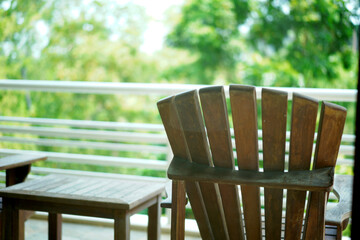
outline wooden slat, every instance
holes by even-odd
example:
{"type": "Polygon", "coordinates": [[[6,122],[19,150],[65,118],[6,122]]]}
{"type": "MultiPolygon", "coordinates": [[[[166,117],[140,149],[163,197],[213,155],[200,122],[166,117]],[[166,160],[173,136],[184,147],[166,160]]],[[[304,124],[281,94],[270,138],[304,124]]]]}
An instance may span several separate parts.
{"type": "MultiPolygon", "coordinates": [[[[293,96],[292,115],[291,124],[290,147],[289,162],[289,171],[300,170],[309,170],[311,161],[312,150],[318,107],[318,103],[316,100],[294,93],[293,96]]],[[[285,239],[290,240],[300,239],[301,235],[301,229],[304,213],[306,195],[306,191],[302,191],[288,190],[287,195],[286,217],[285,232],[285,239]]]]}
{"type": "Polygon", "coordinates": [[[43,181],[42,179],[36,179],[38,183],[34,184],[30,183],[33,181],[26,182],[26,186],[25,184],[18,185],[14,185],[17,187],[13,187],[13,189],[17,189],[18,188],[24,190],[32,191],[37,192],[44,192],[54,188],[56,188],[63,185],[64,184],[66,184],[68,180],[63,178],[64,179],[58,179],[54,177],[50,176],[51,177],[47,177],[47,181],[43,181]],[[21,187],[24,185],[24,188],[21,187]]]}
{"type": "MultiPolygon", "coordinates": [[[[258,171],[259,167],[258,144],[258,130],[257,117],[256,94],[255,87],[242,86],[236,85],[230,85],[230,97],[235,138],[238,163],[239,169],[244,170],[254,170],[258,171]]],[[[261,220],[259,187],[245,186],[241,186],[242,199],[243,203],[244,215],[247,239],[255,239],[253,240],[261,239],[261,220]]]]}
{"type": "MultiPolygon", "coordinates": [[[[337,105],[326,102],[323,102],[321,110],[320,120],[314,159],[313,168],[316,169],[327,167],[335,167],[338,153],[346,117],[346,109],[337,105]]],[[[322,239],[324,235],[324,229],[325,209],[324,204],[327,200],[327,193],[317,193],[311,192],[309,195],[308,206],[306,220],[307,218],[307,225],[305,225],[305,239],[322,239]]]]}
{"type": "MultiPolygon", "coordinates": [[[[179,118],[183,129],[189,152],[193,161],[200,164],[211,166],[213,165],[211,159],[202,116],[199,104],[198,95],[196,90],[176,95],[175,102],[179,118]]],[[[219,190],[217,184],[199,182],[199,184],[203,198],[215,239],[229,239],[228,234],[219,190]]]]}
{"type": "MultiPolygon", "coordinates": [[[[211,87],[207,88],[200,89],[200,94],[201,104],[203,112],[214,165],[216,167],[220,167],[234,169],[233,147],[232,146],[226,101],[223,87],[211,87]]],[[[226,223],[228,230],[230,239],[244,239],[243,229],[241,215],[238,187],[233,185],[219,184],[219,187],[225,215],[226,223]]]]}
{"type": "MultiPolygon", "coordinates": [[[[181,125],[177,113],[174,101],[174,97],[168,97],[158,102],[157,106],[167,135],[171,148],[173,152],[174,156],[180,157],[191,161],[191,157],[188,150],[185,140],[181,125]]],[[[194,216],[197,221],[200,233],[203,239],[214,239],[213,234],[210,225],[208,217],[203,200],[199,186],[198,182],[192,182],[186,181],[185,184],[186,190],[194,215],[194,216]]]]}
{"type": "MultiPolygon", "coordinates": [[[[283,171],[284,169],[285,148],[286,134],[287,101],[287,93],[268,89],[262,89],[262,119],[263,139],[264,171],[283,171]]],[[[281,214],[282,208],[283,190],[275,189],[265,188],[265,230],[267,239],[280,239],[281,235],[281,214]]]]}

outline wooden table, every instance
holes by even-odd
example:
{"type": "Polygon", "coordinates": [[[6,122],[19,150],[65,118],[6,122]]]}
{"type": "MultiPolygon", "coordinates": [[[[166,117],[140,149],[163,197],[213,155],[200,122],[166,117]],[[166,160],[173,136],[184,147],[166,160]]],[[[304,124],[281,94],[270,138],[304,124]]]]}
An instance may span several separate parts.
{"type": "Polygon", "coordinates": [[[0,191],[0,196],[3,197],[4,211],[8,222],[12,223],[5,228],[5,240],[23,239],[23,231],[19,225],[19,210],[23,209],[27,210],[42,211],[49,212],[49,239],[61,239],[61,213],[98,217],[114,219],[114,239],[129,239],[130,216],[148,207],[149,222],[148,229],[148,239],[159,239],[160,233],[160,207],[161,195],[164,190],[164,183],[160,182],[155,182],[131,180],[116,180],[107,178],[93,177],[81,177],[61,175],[51,175],[43,177],[7,188],[0,191]]]}

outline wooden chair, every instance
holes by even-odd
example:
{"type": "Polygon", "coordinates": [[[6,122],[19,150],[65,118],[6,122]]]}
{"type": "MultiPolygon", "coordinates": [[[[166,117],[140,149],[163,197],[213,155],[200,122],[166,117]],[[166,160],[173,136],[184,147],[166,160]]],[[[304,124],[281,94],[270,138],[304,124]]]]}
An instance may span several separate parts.
{"type": "MultiPolygon", "coordinates": [[[[31,169],[31,164],[38,161],[46,160],[46,156],[40,155],[11,155],[4,157],[0,158],[0,170],[5,170],[6,177],[5,182],[5,187],[9,187],[19,183],[24,182],[29,173],[31,169]]],[[[32,212],[26,211],[21,212],[21,217],[20,224],[23,225],[26,219],[31,216],[32,212]]],[[[0,198],[0,238],[3,234],[1,230],[3,224],[2,217],[3,219],[2,206],[2,198],[0,198]]]]}
{"type": "Polygon", "coordinates": [[[160,219],[161,211],[160,207],[161,195],[164,189],[165,183],[162,181],[151,181],[147,178],[112,179],[100,177],[84,177],[65,175],[50,175],[22,183],[0,190],[0,196],[3,197],[3,217],[6,222],[3,226],[3,234],[2,239],[7,240],[24,240],[24,226],[20,220],[22,210],[44,211],[49,213],[49,230],[48,234],[50,240],[61,240],[61,233],[62,213],[78,215],[98,217],[114,219],[114,240],[126,240],[130,239],[130,217],[131,215],[148,208],[149,223],[148,226],[148,239],[159,239],[160,235],[160,219]]]}
{"type": "MultiPolygon", "coordinates": [[[[334,171],[346,116],[346,110],[342,107],[326,102],[322,103],[315,150],[313,155],[314,135],[316,127],[318,104],[316,100],[294,93],[292,103],[290,144],[288,170],[284,172],[286,164],[286,137],[288,105],[288,93],[263,88],[261,102],[262,134],[258,135],[258,114],[255,87],[236,85],[230,85],[230,100],[232,121],[236,148],[236,155],[234,153],[228,116],[228,108],[223,87],[211,87],[190,91],[166,98],[158,102],[158,107],[174,156],[168,171],[168,176],[172,180],[172,194],[171,239],[184,239],[185,197],[186,192],[199,228],[202,239],[246,239],[253,240],[265,238],[270,239],[325,239],[325,209],[329,194],[333,187],[334,171]],[[264,187],[264,204],[262,204],[260,193],[264,187]],[[263,161],[259,161],[259,155],[263,155],[263,161]],[[262,140],[262,146],[259,142],[259,136],[262,140]],[[314,159],[311,165],[312,155],[314,159]]],[[[339,239],[350,215],[350,197],[340,198],[339,208],[332,209],[326,216],[333,219],[326,224],[336,225],[328,229],[337,231],[335,238],[339,239]]],[[[347,176],[341,176],[337,182],[344,191],[352,189],[347,176]]]]}

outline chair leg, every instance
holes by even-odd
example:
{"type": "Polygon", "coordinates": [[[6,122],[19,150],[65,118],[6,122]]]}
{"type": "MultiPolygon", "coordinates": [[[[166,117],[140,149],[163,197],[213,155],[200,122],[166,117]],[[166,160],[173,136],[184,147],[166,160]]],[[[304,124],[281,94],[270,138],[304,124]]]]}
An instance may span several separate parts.
{"type": "Polygon", "coordinates": [[[184,181],[173,181],[172,190],[172,197],[173,201],[172,203],[171,224],[171,239],[174,240],[184,240],[185,238],[185,209],[186,201],[185,190],[185,186],[184,181]]]}
{"type": "Polygon", "coordinates": [[[62,236],[62,215],[58,213],[49,213],[48,218],[48,239],[55,240],[61,240],[62,236]]]}
{"type": "Polygon", "coordinates": [[[148,208],[148,230],[147,228],[148,236],[148,240],[158,240],[160,237],[160,225],[161,207],[160,209],[161,195],[157,196],[157,201],[155,204],[148,208]]]}
{"type": "Polygon", "coordinates": [[[2,240],[24,240],[25,236],[24,227],[24,222],[21,216],[20,210],[19,209],[15,209],[13,204],[11,202],[12,200],[7,199],[3,198],[3,202],[2,223],[2,240]]]}
{"type": "Polygon", "coordinates": [[[127,212],[122,211],[117,214],[115,214],[114,225],[114,239],[117,240],[129,240],[130,238],[130,214],[127,212]]]}

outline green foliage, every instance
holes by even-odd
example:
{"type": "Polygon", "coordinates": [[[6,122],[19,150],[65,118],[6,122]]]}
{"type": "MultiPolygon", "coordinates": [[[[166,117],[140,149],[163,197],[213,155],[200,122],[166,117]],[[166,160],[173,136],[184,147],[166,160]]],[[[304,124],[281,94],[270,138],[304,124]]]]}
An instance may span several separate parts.
{"type": "Polygon", "coordinates": [[[180,21],[169,35],[167,41],[170,46],[186,49],[198,55],[198,58],[190,64],[194,67],[182,67],[179,71],[184,71],[187,76],[193,78],[197,82],[208,84],[212,83],[214,79],[214,73],[221,68],[231,72],[234,70],[236,62],[236,55],[238,55],[240,50],[235,41],[231,41],[239,36],[238,24],[243,23],[248,12],[248,8],[247,1],[232,1],[210,0],[202,0],[200,1],[192,1],[185,5],[182,10],[183,14],[180,21]]]}
{"type": "Polygon", "coordinates": [[[339,77],[339,73],[337,67],[341,65],[346,70],[350,70],[353,60],[351,46],[349,43],[352,37],[355,27],[350,18],[352,14],[346,7],[344,1],[337,1],[315,0],[310,2],[298,1],[267,1],[264,3],[259,3],[255,22],[251,28],[249,39],[262,54],[267,55],[274,55],[281,54],[283,61],[288,61],[295,70],[304,76],[305,86],[317,86],[311,80],[313,79],[317,81],[322,79],[333,80],[339,77]],[[272,49],[275,53],[267,54],[267,49],[272,49]]]}
{"type": "MultiPolygon", "coordinates": [[[[92,0],[88,1],[54,0],[0,0],[0,75],[0,79],[63,80],[75,81],[150,82],[213,84],[239,83],[260,86],[270,86],[338,88],[356,88],[356,56],[352,39],[359,23],[359,3],[354,0],[313,0],[309,1],[291,0],[265,0],[261,1],[231,0],[187,0],[181,10],[171,9],[167,14],[167,26],[170,30],[166,40],[167,46],[151,55],[143,52],[141,48],[149,19],[143,7],[130,3],[123,4],[113,0],[92,0]]],[[[161,97],[147,96],[74,94],[70,93],[47,93],[0,90],[0,115],[13,116],[129,122],[161,123],[155,103],[161,97]]],[[[65,152],[114,155],[108,151],[66,148],[57,149],[44,146],[38,147],[31,145],[22,146],[18,143],[1,143],[1,147],[52,150],[65,152]]],[[[354,132],[355,103],[340,103],[348,108],[348,116],[345,129],[346,134],[354,132]]],[[[99,171],[109,171],[124,172],[124,169],[100,168],[99,171]]],[[[140,170],[134,174],[159,174],[140,170]]],[[[65,168],[81,168],[80,166],[58,165],[65,168]]],[[[90,170],[97,170],[94,166],[83,166],[90,170]]],[[[142,158],[159,159],[157,155],[142,158]]],[[[350,168],[336,170],[348,173],[350,168]]],[[[121,156],[134,157],[121,152],[121,156]]]]}
{"type": "Polygon", "coordinates": [[[198,1],[193,0],[186,3],[182,10],[182,15],[167,39],[169,46],[186,49],[196,56],[196,60],[174,69],[175,73],[180,71],[194,82],[211,83],[225,76],[226,82],[234,83],[239,82],[257,85],[307,87],[329,87],[333,86],[345,88],[355,88],[355,81],[351,74],[355,72],[357,55],[352,45],[352,39],[357,27],[355,23],[359,24],[358,2],[352,0],[348,1],[316,0],[309,1],[283,0],[275,1],[271,0],[261,1],[229,1],[206,0],[198,1]]]}

